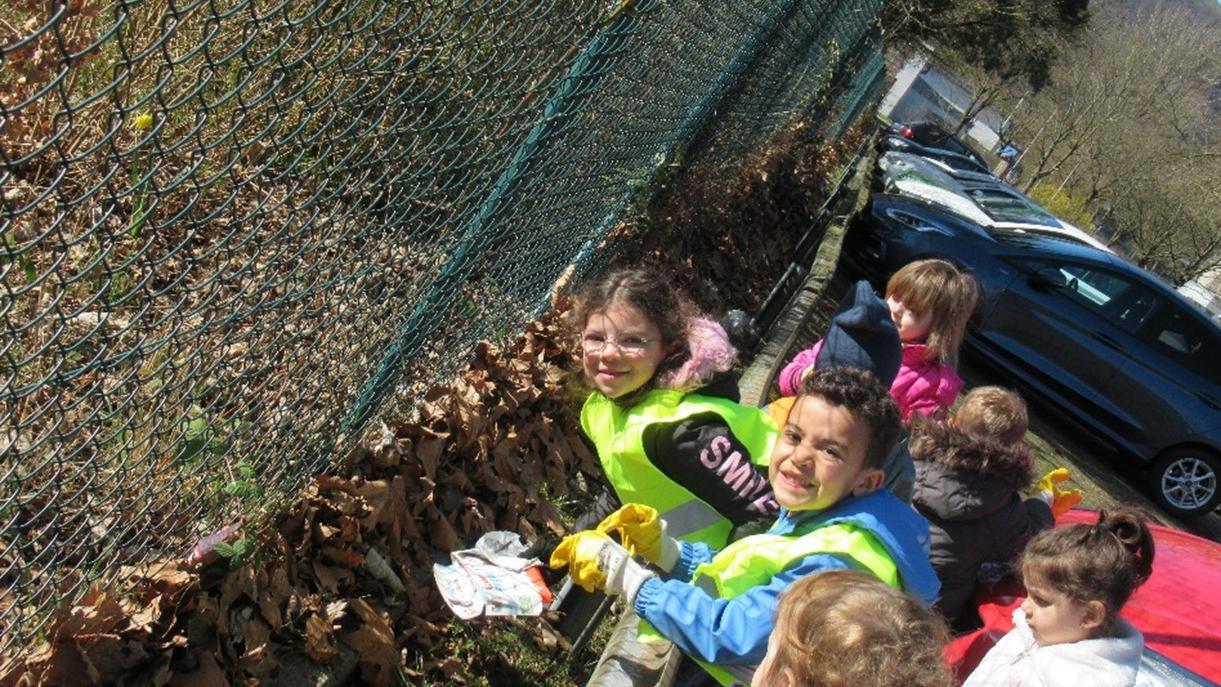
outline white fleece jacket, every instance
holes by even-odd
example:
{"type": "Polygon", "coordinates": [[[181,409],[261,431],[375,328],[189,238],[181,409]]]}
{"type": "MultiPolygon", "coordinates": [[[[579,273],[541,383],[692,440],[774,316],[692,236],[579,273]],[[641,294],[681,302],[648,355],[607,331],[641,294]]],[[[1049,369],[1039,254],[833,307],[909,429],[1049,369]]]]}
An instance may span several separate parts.
{"type": "Polygon", "coordinates": [[[1134,626],[1122,621],[1122,636],[1094,639],[1043,647],[1038,646],[1026,621],[1025,613],[1019,608],[1013,614],[1015,628],[1003,637],[988,653],[964,683],[962,687],[1132,687],[1137,679],[1143,647],[1143,636],[1134,626]]]}

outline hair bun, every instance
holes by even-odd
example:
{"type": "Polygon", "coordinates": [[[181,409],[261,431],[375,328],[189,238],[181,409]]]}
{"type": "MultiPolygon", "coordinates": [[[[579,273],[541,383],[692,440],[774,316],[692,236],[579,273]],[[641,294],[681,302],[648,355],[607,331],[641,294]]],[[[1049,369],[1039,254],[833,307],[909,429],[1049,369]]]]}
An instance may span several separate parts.
{"type": "Polygon", "coordinates": [[[1121,507],[1109,512],[1105,510],[1100,511],[1097,526],[1115,537],[1131,555],[1134,560],[1134,566],[1139,582],[1143,583],[1151,575],[1154,552],[1154,547],[1152,535],[1143,516],[1133,510],[1121,507]]]}

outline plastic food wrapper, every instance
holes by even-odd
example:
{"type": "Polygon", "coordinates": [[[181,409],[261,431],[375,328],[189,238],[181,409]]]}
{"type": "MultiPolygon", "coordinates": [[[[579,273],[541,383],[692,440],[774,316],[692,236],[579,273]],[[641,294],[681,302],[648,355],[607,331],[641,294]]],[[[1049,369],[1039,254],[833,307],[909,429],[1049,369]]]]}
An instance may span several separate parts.
{"type": "Polygon", "coordinates": [[[515,532],[493,531],[485,534],[477,541],[474,548],[451,552],[451,565],[433,564],[434,577],[444,600],[454,613],[463,620],[480,616],[540,615],[546,604],[551,602],[553,596],[542,578],[540,561],[536,558],[523,558],[519,556],[530,547],[515,532]]]}

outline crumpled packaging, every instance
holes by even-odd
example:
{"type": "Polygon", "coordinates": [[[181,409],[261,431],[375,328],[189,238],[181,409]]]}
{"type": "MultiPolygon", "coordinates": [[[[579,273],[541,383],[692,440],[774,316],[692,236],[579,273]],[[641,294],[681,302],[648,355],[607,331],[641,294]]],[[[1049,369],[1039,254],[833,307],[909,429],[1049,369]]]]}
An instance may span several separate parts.
{"type": "Polygon", "coordinates": [[[465,620],[481,616],[536,616],[541,614],[546,604],[551,602],[552,596],[541,575],[541,562],[536,558],[520,557],[529,547],[516,532],[492,531],[483,535],[473,548],[451,552],[451,565],[433,564],[434,577],[442,596],[455,615],[465,620]]]}

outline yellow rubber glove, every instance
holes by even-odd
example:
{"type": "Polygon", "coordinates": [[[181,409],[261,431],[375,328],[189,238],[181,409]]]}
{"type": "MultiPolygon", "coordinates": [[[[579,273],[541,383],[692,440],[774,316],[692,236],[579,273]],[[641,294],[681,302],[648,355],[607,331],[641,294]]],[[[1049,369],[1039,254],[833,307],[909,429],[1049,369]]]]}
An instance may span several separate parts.
{"type": "Polygon", "coordinates": [[[1060,489],[1059,484],[1069,479],[1069,471],[1065,468],[1058,468],[1047,472],[1036,484],[1036,490],[1052,510],[1053,516],[1058,517],[1068,511],[1083,500],[1083,491],[1079,489],[1060,489]]]}
{"type": "Polygon", "coordinates": [[[631,603],[642,584],[655,575],[633,560],[624,548],[615,542],[604,532],[597,530],[585,530],[565,537],[552,553],[549,566],[556,569],[568,567],[570,576],[575,584],[589,593],[600,589],[609,595],[623,594],[631,603]]]}
{"type": "Polygon", "coordinates": [[[646,505],[633,503],[625,505],[604,519],[598,526],[598,530],[607,533],[618,532],[623,546],[633,555],[638,555],[667,571],[671,570],[677,561],[680,552],[677,540],[665,534],[666,527],[657,510],[646,505]]]}

